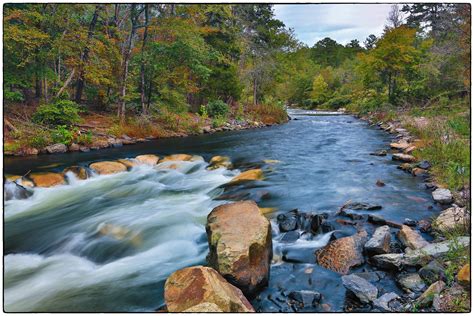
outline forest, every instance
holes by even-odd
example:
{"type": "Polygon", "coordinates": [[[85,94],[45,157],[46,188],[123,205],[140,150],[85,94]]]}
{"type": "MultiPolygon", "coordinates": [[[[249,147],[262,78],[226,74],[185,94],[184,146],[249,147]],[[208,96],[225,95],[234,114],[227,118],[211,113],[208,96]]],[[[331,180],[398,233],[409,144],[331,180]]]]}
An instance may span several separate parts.
{"type": "MultiPolygon", "coordinates": [[[[409,115],[436,116],[443,113],[449,116],[443,126],[460,142],[450,145],[445,154],[454,160],[449,167],[455,175],[469,163],[464,139],[469,136],[470,58],[470,6],[466,4],[434,4],[394,5],[387,19],[383,35],[369,35],[363,43],[353,39],[346,46],[326,37],[309,47],[298,40],[293,31],[276,18],[271,4],[203,4],[197,5],[175,4],[103,4],[6,4],[4,15],[4,94],[6,118],[7,153],[34,153],[50,143],[92,144],[96,134],[83,130],[91,127],[86,122],[97,122],[106,134],[144,137],[148,136],[161,137],[172,131],[189,134],[200,133],[206,124],[218,129],[231,119],[257,121],[267,124],[280,123],[286,121],[285,106],[313,109],[345,109],[354,113],[379,112],[386,116],[400,116],[400,110],[409,115]]],[[[444,150],[444,144],[439,144],[438,149],[444,150]]]]}

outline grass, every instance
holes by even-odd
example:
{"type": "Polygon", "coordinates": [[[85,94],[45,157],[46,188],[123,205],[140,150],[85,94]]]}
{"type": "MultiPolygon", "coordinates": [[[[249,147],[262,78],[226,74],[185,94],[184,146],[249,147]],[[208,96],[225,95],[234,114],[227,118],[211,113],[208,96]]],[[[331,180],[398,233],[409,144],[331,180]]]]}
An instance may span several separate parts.
{"type": "Polygon", "coordinates": [[[286,111],[283,106],[275,103],[270,103],[266,104],[250,105],[246,107],[247,113],[249,118],[255,121],[260,121],[266,124],[280,124],[286,122],[288,118],[286,111]]]}

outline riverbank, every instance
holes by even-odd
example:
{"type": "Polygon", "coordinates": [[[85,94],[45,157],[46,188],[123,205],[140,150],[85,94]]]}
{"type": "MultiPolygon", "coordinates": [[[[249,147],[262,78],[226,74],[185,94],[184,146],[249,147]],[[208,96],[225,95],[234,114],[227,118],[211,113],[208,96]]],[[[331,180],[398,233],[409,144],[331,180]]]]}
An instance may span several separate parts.
{"type": "Polygon", "coordinates": [[[139,143],[161,138],[184,137],[192,135],[209,134],[224,131],[241,130],[266,127],[287,122],[288,118],[285,110],[278,106],[256,105],[230,111],[229,116],[214,118],[193,113],[172,113],[168,111],[163,111],[159,114],[128,119],[125,123],[119,123],[114,113],[95,111],[86,112],[81,115],[81,122],[72,126],[60,126],[56,128],[34,124],[29,118],[34,114],[35,107],[22,107],[22,114],[15,111],[19,106],[6,107],[4,119],[4,156],[22,156],[71,152],[84,152],[139,143]]]}

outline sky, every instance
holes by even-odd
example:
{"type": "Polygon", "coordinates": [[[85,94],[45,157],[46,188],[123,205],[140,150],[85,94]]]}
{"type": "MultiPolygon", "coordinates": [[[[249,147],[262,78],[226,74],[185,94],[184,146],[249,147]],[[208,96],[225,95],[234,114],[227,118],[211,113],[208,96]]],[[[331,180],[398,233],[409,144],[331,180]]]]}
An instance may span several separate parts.
{"type": "Polygon", "coordinates": [[[304,43],[311,47],[318,41],[326,37],[330,37],[340,43],[346,44],[353,39],[358,39],[362,45],[363,41],[371,34],[378,36],[382,34],[384,25],[392,4],[296,4],[294,5],[274,5],[274,11],[277,18],[284,22],[288,28],[293,28],[297,38],[304,43]]]}

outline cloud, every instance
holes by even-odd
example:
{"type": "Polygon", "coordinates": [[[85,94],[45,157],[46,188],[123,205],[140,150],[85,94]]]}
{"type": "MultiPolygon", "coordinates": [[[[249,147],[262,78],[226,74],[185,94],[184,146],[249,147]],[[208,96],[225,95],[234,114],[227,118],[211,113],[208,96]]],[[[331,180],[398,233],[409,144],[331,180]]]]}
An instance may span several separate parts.
{"type": "Polygon", "coordinates": [[[297,38],[309,46],[326,37],[329,37],[341,43],[345,44],[349,42],[353,39],[357,39],[362,43],[371,33],[379,36],[382,32],[391,4],[296,4],[294,5],[274,5],[274,10],[276,17],[284,22],[287,27],[294,29],[297,38]]]}

